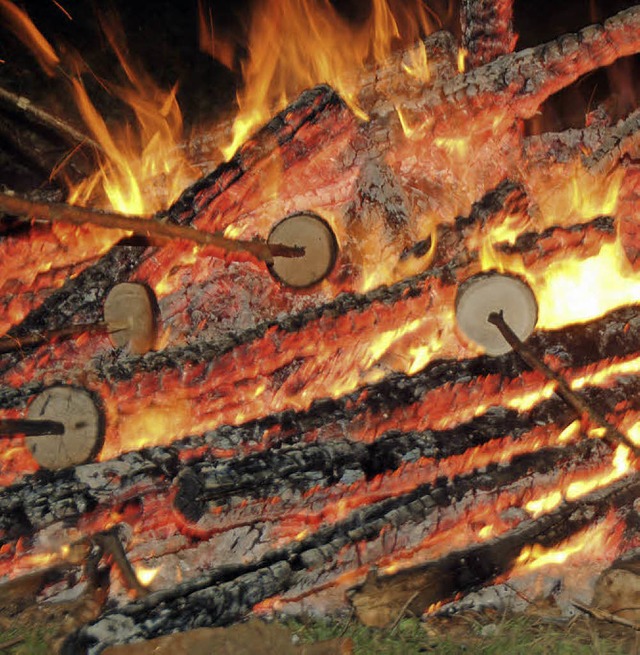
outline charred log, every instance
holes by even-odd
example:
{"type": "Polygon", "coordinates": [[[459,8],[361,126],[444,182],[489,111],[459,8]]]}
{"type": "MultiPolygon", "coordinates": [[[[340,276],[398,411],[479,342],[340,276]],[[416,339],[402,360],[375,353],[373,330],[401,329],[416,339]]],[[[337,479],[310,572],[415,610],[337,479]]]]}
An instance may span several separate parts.
{"type": "Polygon", "coordinates": [[[405,605],[415,616],[420,616],[428,606],[444,599],[452,598],[456,593],[478,588],[513,567],[525,544],[538,544],[545,547],[552,547],[567,538],[567,526],[573,534],[584,527],[600,520],[613,508],[625,515],[634,513],[628,509],[628,503],[640,492],[640,481],[637,475],[630,479],[619,482],[606,491],[594,494],[580,502],[569,503],[565,502],[561,508],[539,519],[525,522],[513,531],[498,539],[460,552],[454,552],[435,562],[409,569],[392,576],[371,576],[360,588],[353,591],[351,599],[360,619],[367,624],[383,626],[395,618],[405,605]]]}
{"type": "MultiPolygon", "coordinates": [[[[104,614],[100,620],[76,633],[67,643],[65,653],[97,654],[109,644],[130,642],[197,627],[224,625],[239,619],[260,601],[298,585],[308,589],[324,578],[322,572],[336,568],[338,554],[350,543],[374,539],[385,526],[393,526],[406,521],[423,522],[436,512],[438,505],[485,488],[485,478],[492,478],[491,471],[474,482],[460,479],[440,488],[437,495],[420,496],[422,489],[400,499],[392,499],[352,513],[349,519],[276,551],[250,566],[223,567],[174,588],[152,594],[140,601],[104,614]]],[[[438,600],[449,598],[457,592],[470,590],[488,582],[509,568],[524,545],[531,542],[551,545],[561,541],[615,507],[625,512],[640,490],[640,482],[635,475],[578,501],[563,503],[559,509],[538,519],[528,521],[499,539],[448,555],[430,565],[431,580],[439,575],[444,582],[427,591],[438,600]]],[[[492,480],[490,486],[505,485],[506,480],[492,480]]],[[[528,461],[521,470],[533,473],[528,461]]],[[[593,448],[593,443],[582,447],[593,448]]]]}

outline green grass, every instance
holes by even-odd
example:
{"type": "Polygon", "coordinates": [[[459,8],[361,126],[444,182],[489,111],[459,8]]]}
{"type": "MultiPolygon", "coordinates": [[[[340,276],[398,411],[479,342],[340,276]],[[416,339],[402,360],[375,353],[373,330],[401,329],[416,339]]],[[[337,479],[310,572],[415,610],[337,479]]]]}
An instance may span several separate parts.
{"type": "Polygon", "coordinates": [[[51,655],[50,648],[43,638],[41,630],[26,630],[22,631],[14,630],[8,631],[0,631],[0,652],[3,655],[10,653],[12,655],[51,655]],[[13,646],[3,649],[2,645],[11,641],[18,636],[23,640],[13,646]]]}
{"type": "Polygon", "coordinates": [[[416,654],[449,655],[632,655],[640,652],[633,630],[605,625],[596,626],[594,621],[586,618],[580,619],[571,625],[557,625],[522,616],[511,618],[499,618],[491,624],[484,616],[480,619],[435,620],[424,624],[416,619],[403,619],[394,630],[369,628],[353,623],[306,619],[286,622],[287,626],[303,641],[312,642],[339,637],[352,638],[354,646],[354,655],[412,655],[416,654]],[[601,634],[602,627],[610,634],[601,634]]]}

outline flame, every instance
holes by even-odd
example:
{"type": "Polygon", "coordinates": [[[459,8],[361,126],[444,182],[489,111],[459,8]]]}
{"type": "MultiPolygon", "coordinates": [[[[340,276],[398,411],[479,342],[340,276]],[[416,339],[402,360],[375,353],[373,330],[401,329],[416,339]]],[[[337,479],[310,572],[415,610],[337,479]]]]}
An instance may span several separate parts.
{"type": "Polygon", "coordinates": [[[630,449],[625,444],[619,444],[615,450],[610,467],[586,478],[571,481],[571,476],[566,476],[562,482],[562,489],[557,489],[546,495],[532,500],[525,505],[525,509],[535,518],[556,508],[565,499],[571,501],[578,499],[597,489],[604,488],[628,474],[633,468],[637,468],[638,464],[631,455],[630,449]]]}
{"type": "MultiPolygon", "coordinates": [[[[500,243],[512,244],[526,226],[533,227],[531,217],[511,214],[502,222],[490,228],[488,234],[479,235],[471,243],[480,249],[481,266],[484,271],[493,269],[520,275],[526,280],[534,291],[538,302],[538,328],[553,329],[594,319],[621,306],[635,303],[640,295],[640,278],[633,270],[626,256],[619,236],[615,241],[603,244],[595,255],[586,256],[578,249],[550,262],[526,262],[522,256],[501,252],[495,246],[500,243]]],[[[598,178],[591,175],[579,165],[575,165],[565,180],[552,183],[545,178],[549,188],[543,186],[539,179],[534,187],[539,213],[535,223],[540,228],[553,225],[571,226],[600,216],[615,215],[624,172],[619,170],[608,176],[598,178]]]]}
{"type": "Polygon", "coordinates": [[[44,71],[50,76],[54,76],[60,63],[60,59],[52,46],[34,24],[25,12],[21,10],[8,0],[0,0],[0,12],[4,15],[9,27],[26,47],[31,51],[44,71]]]}
{"type": "Polygon", "coordinates": [[[127,126],[118,130],[109,129],[91,101],[80,75],[71,80],[75,100],[83,118],[92,135],[101,146],[106,157],[97,173],[76,188],[69,201],[84,205],[94,196],[96,187],[102,189],[112,208],[125,213],[142,215],[158,211],[173,202],[186,187],[198,176],[178,147],[184,138],[182,116],[176,99],[177,83],[168,91],[161,89],[145,71],[135,67],[124,55],[125,38],[120,26],[115,20],[103,20],[102,25],[106,37],[128,81],[127,86],[121,87],[111,84],[107,87],[133,111],[137,121],[135,132],[127,126]]]}
{"type": "MultiPolygon", "coordinates": [[[[53,76],[62,73],[71,86],[72,95],[88,130],[101,149],[99,171],[70,190],[69,203],[103,205],[123,213],[139,215],[150,214],[166,207],[198,176],[178,147],[184,139],[182,117],[176,98],[177,84],[167,91],[160,88],[146,72],[125,56],[126,40],[120,25],[115,18],[101,20],[103,32],[127,81],[125,86],[99,81],[112,95],[121,100],[134,114],[137,122],[116,128],[107,125],[88,94],[83,77],[87,67],[79,57],[66,52],[64,60],[35,26],[27,14],[7,0],[0,0],[0,10],[9,18],[9,26],[31,51],[47,74],[53,76]]],[[[121,237],[123,233],[116,233],[106,242],[105,249],[121,237]]]]}
{"type": "Polygon", "coordinates": [[[565,564],[570,560],[582,559],[591,563],[609,558],[620,540],[623,526],[616,519],[615,512],[610,512],[605,519],[580,531],[557,546],[549,548],[536,544],[525,546],[516,560],[516,564],[511,573],[512,577],[551,566],[565,564]]]}
{"type": "Polygon", "coordinates": [[[146,587],[150,586],[153,581],[156,577],[161,567],[157,567],[149,568],[141,565],[137,565],[134,569],[135,570],[135,574],[139,581],[142,586],[146,587]]]}
{"type": "Polygon", "coordinates": [[[468,55],[468,51],[464,48],[458,48],[457,64],[458,72],[462,74],[466,69],[466,62],[468,55]]]}
{"type": "MultiPolygon", "coordinates": [[[[329,0],[283,0],[276,2],[261,0],[254,9],[247,39],[248,57],[241,64],[244,86],[237,97],[238,113],[233,123],[231,143],[223,149],[225,157],[230,158],[241,143],[276,111],[282,109],[303,90],[322,83],[331,85],[363,121],[368,117],[359,106],[353,72],[363,69],[366,64],[382,62],[389,57],[394,47],[416,43],[418,35],[433,32],[433,23],[422,3],[415,0],[408,3],[389,3],[385,0],[372,0],[369,16],[357,25],[343,17],[329,0]]],[[[215,37],[211,16],[200,6],[200,47],[228,65],[232,60],[229,43],[215,37]]],[[[425,49],[418,48],[406,65],[405,72],[423,81],[429,80],[425,49]]]]}

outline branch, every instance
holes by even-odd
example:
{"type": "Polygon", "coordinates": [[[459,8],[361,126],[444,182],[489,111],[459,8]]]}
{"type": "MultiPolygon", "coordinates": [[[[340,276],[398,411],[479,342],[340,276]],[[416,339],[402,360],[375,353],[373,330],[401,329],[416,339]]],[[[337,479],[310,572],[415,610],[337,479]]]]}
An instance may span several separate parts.
{"type": "Polygon", "coordinates": [[[575,600],[570,601],[575,607],[584,612],[597,619],[602,620],[632,628],[637,631],[640,631],[640,624],[621,617],[616,616],[608,611],[593,607],[587,605],[575,600]]]}
{"type": "Polygon", "coordinates": [[[21,111],[35,122],[53,130],[75,145],[80,144],[87,144],[102,154],[106,154],[100,144],[85,134],[82,133],[64,121],[35,105],[27,98],[13,93],[0,86],[0,100],[5,104],[21,111]]]}
{"type": "Polygon", "coordinates": [[[102,212],[60,203],[35,202],[13,195],[0,193],[0,211],[14,215],[23,216],[52,223],[56,222],[71,223],[77,225],[91,224],[108,229],[117,229],[129,231],[138,235],[167,240],[183,239],[202,245],[213,245],[227,252],[248,252],[260,260],[270,263],[274,256],[289,257],[298,257],[304,254],[303,249],[276,244],[269,245],[265,243],[230,239],[222,236],[190,228],[143,218],[110,212],[102,212]]]}

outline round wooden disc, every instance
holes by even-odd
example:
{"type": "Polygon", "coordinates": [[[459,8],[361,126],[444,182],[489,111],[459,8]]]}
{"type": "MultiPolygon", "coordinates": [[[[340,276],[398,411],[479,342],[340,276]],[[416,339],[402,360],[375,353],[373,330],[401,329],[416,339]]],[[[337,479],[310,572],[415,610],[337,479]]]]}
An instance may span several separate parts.
{"type": "Polygon", "coordinates": [[[299,258],[274,257],[274,261],[269,267],[271,272],[278,280],[291,287],[302,288],[310,286],[322,280],[327,276],[334,266],[337,254],[337,243],[334,233],[326,222],[318,216],[307,213],[300,213],[288,217],[279,222],[272,230],[268,239],[268,244],[282,244],[288,246],[297,246],[305,248],[305,254],[299,258]]]}
{"type": "Polygon", "coordinates": [[[26,444],[40,466],[55,470],[84,463],[91,460],[101,448],[103,439],[103,429],[102,416],[90,394],[86,391],[78,388],[60,385],[47,388],[34,399],[28,409],[27,418],[31,420],[52,420],[64,424],[64,435],[29,436],[25,438],[26,444]]]}
{"type": "Polygon", "coordinates": [[[509,352],[511,348],[498,329],[486,319],[493,312],[503,311],[505,321],[522,341],[526,340],[536,326],[538,309],[535,295],[526,282],[519,277],[492,272],[477,274],[465,281],[459,288],[456,300],[456,319],[461,330],[468,338],[484,348],[488,355],[499,355],[509,352]]]}
{"type": "Polygon", "coordinates": [[[136,283],[120,283],[113,287],[106,298],[104,306],[104,319],[110,332],[110,337],[115,347],[128,347],[131,352],[137,354],[143,354],[147,352],[153,347],[156,336],[155,318],[149,290],[144,286],[136,283]]]}

